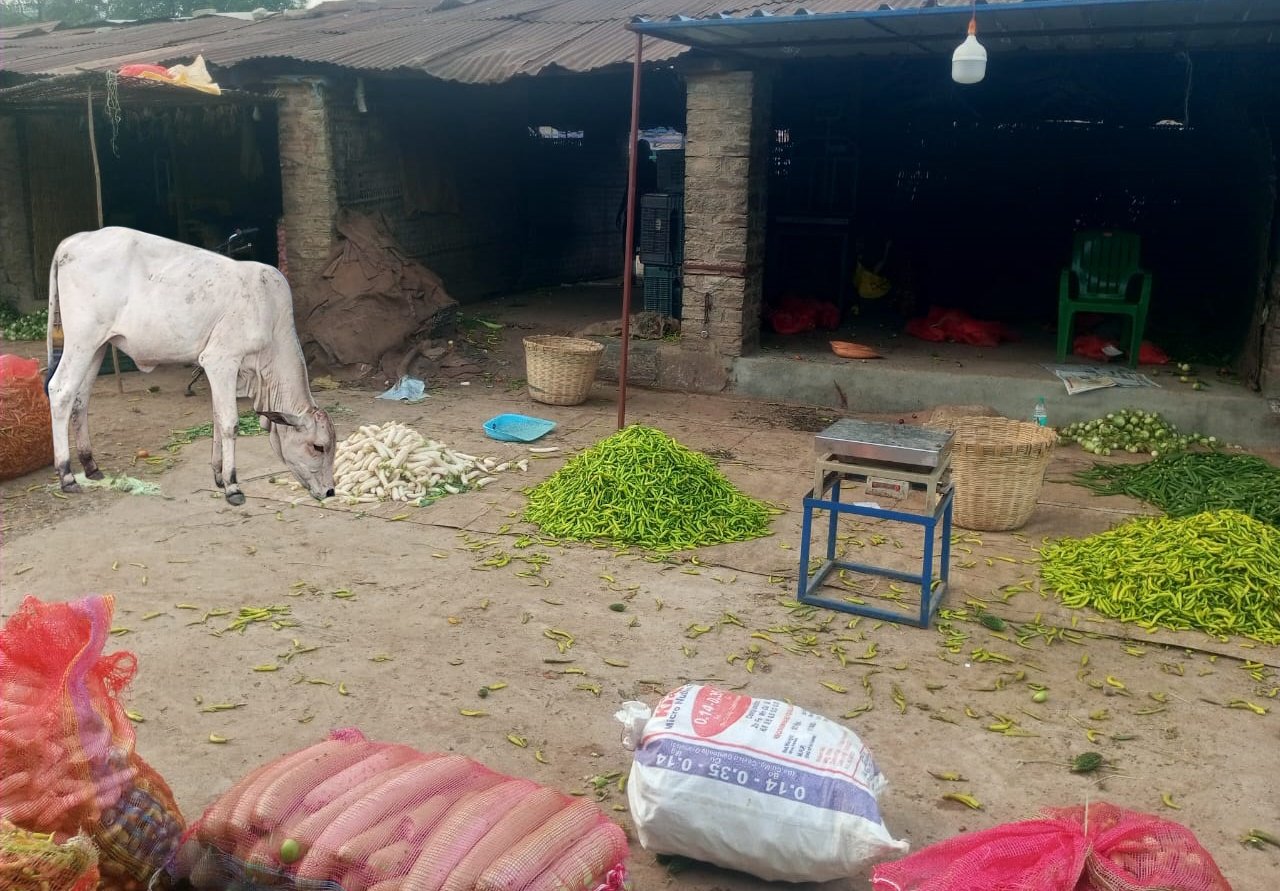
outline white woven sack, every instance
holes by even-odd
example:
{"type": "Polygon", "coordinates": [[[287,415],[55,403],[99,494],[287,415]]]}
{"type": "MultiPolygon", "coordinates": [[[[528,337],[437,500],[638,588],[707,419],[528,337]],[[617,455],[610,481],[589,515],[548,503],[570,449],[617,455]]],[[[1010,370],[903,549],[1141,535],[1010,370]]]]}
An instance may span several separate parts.
{"type": "Polygon", "coordinates": [[[701,685],[686,685],[666,695],[651,716],[641,704],[627,703],[617,717],[629,726],[623,738],[635,751],[627,789],[631,813],[643,848],[658,854],[676,854],[750,873],[769,881],[818,882],[850,877],[866,865],[908,851],[908,843],[893,839],[881,820],[877,799],[887,784],[868,751],[854,732],[830,720],[781,701],[752,698],[701,685]]]}

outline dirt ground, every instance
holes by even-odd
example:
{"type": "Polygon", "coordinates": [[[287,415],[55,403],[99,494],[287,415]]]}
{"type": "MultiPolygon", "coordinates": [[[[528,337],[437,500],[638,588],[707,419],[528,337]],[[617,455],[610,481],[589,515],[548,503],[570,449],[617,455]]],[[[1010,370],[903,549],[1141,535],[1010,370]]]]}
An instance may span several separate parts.
{"type": "MultiPolygon", "coordinates": [[[[1276,649],[1188,634],[1155,634],[1060,608],[1036,584],[1036,548],[1043,537],[1094,533],[1145,508],[1123,498],[1098,498],[1061,481],[1086,458],[1076,449],[1059,450],[1033,521],[1017,535],[957,533],[947,610],[979,598],[1006,621],[1076,629],[1076,639],[1032,640],[1025,649],[974,622],[952,617],[929,631],[824,612],[798,617],[790,607],[798,571],[801,498],[812,483],[812,433],[831,417],[822,411],[715,397],[634,391],[627,418],[661,427],[688,446],[707,451],[742,490],[785,506],[771,537],[654,562],[639,553],[579,544],[518,546],[524,490],[615,429],[614,389],[601,386],[581,407],[550,407],[531,403],[521,386],[519,361],[498,355],[488,376],[433,382],[430,399],[414,407],[375,400],[370,389],[318,391],[343,437],[362,423],[400,420],[464,452],[528,458],[526,447],[487,440],[480,424],[497,413],[515,411],[554,419],[560,426],[541,443],[563,449],[484,489],[446,498],[426,508],[385,505],[367,511],[317,504],[293,489],[264,437],[241,439],[236,452],[249,503],[230,508],[212,486],[207,439],[167,452],[170,431],[208,421],[207,388],[184,400],[182,368],[126,376],[123,396],[109,378],[98,381],[90,414],[100,465],[160,483],[163,498],[93,492],[65,499],[50,491],[51,471],[3,484],[2,614],[11,613],[23,593],[60,600],[108,590],[117,596],[116,646],[137,653],[140,670],[127,702],[139,714],[138,749],[169,781],[189,819],[260,762],[312,743],[333,727],[358,726],[372,737],[472,755],[494,768],[568,790],[589,790],[591,778],[610,777],[601,806],[631,832],[625,798],[614,780],[630,767],[613,714],[625,699],[655,700],[690,679],[710,681],[757,696],[788,699],[849,724],[870,747],[891,784],[880,802],[889,831],[917,849],[951,836],[1033,816],[1039,807],[1108,800],[1179,821],[1193,829],[1236,889],[1265,889],[1280,866],[1280,849],[1246,849],[1238,839],[1251,827],[1280,832],[1280,779],[1271,756],[1279,739],[1271,669],[1260,682],[1242,667],[1246,658],[1280,668],[1276,649]],[[268,605],[287,606],[293,627],[218,634],[229,620],[206,612],[268,605]],[[1107,757],[1103,778],[1070,773],[1070,758],[1091,749],[1107,757]],[[518,576],[534,552],[548,557],[539,580],[518,576]],[[562,657],[544,630],[570,631],[575,643],[562,657]],[[1267,705],[1265,716],[1224,706],[1240,697],[1267,705]],[[991,732],[996,716],[1013,718],[1023,737],[991,732]],[[941,798],[954,790],[978,797],[981,811],[941,798]],[[817,643],[797,654],[782,647],[809,633],[817,643]],[[236,703],[235,710],[202,714],[197,703],[236,703]],[[133,463],[138,448],[172,460],[133,463]],[[1045,686],[1049,700],[1035,704],[1029,683],[1045,686]],[[942,782],[929,773],[959,772],[963,782],[942,782]],[[508,685],[481,700],[480,687],[502,681],[508,685]],[[505,567],[484,564],[499,553],[515,558],[505,567]],[[529,738],[528,749],[507,742],[511,733],[529,738]],[[1012,661],[978,661],[979,649],[1012,661]],[[563,657],[586,674],[563,674],[563,657]],[[744,657],[760,646],[750,673],[744,657]]],[[[674,874],[634,843],[631,868],[636,888],[743,891],[767,886],[745,875],[696,865],[674,874]]],[[[842,523],[841,544],[899,566],[918,544],[907,532],[842,523]]],[[[895,596],[884,584],[859,587],[862,596],[895,596]]],[[[865,876],[825,887],[866,889],[865,876]]]]}

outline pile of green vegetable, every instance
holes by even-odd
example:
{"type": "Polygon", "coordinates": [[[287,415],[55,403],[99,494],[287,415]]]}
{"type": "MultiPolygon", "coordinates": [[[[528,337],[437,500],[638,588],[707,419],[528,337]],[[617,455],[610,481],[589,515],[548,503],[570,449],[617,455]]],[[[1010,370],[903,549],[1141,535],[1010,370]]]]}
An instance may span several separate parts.
{"type": "Polygon", "coordinates": [[[544,535],[571,540],[605,540],[660,551],[680,550],[721,543],[748,540],[769,534],[770,517],[778,511],[739,492],[706,456],[685,447],[658,429],[633,424],[569,460],[560,470],[529,492],[524,519],[538,525],[544,535]]]}
{"type": "Polygon", "coordinates": [[[0,305],[0,332],[6,341],[35,341],[44,340],[47,335],[47,311],[42,309],[23,315],[7,305],[0,305]]]}
{"type": "MultiPolygon", "coordinates": [[[[175,452],[183,445],[192,443],[197,439],[211,437],[213,432],[213,423],[206,423],[181,430],[171,430],[171,441],[164,447],[171,452],[175,452]]],[[[251,436],[260,435],[264,432],[260,424],[256,413],[251,409],[243,411],[238,415],[237,428],[237,436],[251,436]]]]}
{"type": "Polygon", "coordinates": [[[1280,469],[1254,455],[1186,452],[1166,456],[1141,464],[1097,464],[1091,469],[1076,474],[1076,482],[1097,493],[1106,495],[1123,494],[1151,503],[1169,515],[1176,517],[1187,516],[1208,510],[1235,509],[1259,521],[1280,528],[1280,469]]]}
{"type": "Polygon", "coordinates": [[[1112,451],[1141,452],[1149,453],[1152,457],[1184,450],[1193,445],[1212,447],[1217,445],[1217,437],[1181,433],[1158,413],[1125,409],[1094,420],[1073,423],[1059,430],[1060,438],[1064,444],[1077,443],[1086,451],[1098,455],[1110,455],[1112,451]]]}
{"type": "Polygon", "coordinates": [[[1198,629],[1217,636],[1240,635],[1271,644],[1280,644],[1280,531],[1235,510],[1208,511],[1181,518],[1157,517],[1137,519],[1100,534],[1081,539],[1063,539],[1042,548],[1041,574],[1046,585],[1056,591],[1065,607],[1089,607],[1109,617],[1149,628],[1198,629]]]}

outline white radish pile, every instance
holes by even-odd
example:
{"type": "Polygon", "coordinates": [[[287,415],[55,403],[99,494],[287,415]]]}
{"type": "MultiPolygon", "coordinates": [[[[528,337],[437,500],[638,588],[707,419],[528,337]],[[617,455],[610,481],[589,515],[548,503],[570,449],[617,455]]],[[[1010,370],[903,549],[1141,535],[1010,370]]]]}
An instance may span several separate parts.
{"type": "Polygon", "coordinates": [[[501,462],[493,457],[478,457],[455,451],[438,441],[428,439],[410,427],[395,421],[380,426],[364,425],[338,445],[335,460],[335,492],[337,497],[350,504],[392,501],[408,502],[482,488],[496,480],[495,474],[514,468],[527,471],[528,459],[501,462]]]}

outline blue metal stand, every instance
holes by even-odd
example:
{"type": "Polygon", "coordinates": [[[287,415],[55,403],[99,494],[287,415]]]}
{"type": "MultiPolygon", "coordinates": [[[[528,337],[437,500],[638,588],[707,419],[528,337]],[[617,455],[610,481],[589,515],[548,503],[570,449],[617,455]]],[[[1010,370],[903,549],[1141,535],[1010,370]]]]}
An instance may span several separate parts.
{"type": "Polygon", "coordinates": [[[950,483],[940,489],[931,513],[920,514],[840,503],[841,473],[829,472],[824,475],[822,492],[811,491],[804,497],[798,590],[798,600],[803,603],[863,616],[921,627],[928,627],[948,587],[953,496],[954,490],[950,483]],[[887,568],[836,560],[838,519],[847,514],[922,526],[924,533],[924,550],[920,572],[915,574],[887,568]],[[920,587],[919,615],[889,610],[815,595],[832,569],[841,569],[908,582],[920,587]],[[829,513],[825,561],[813,575],[809,576],[810,542],[814,510],[829,513]],[[939,524],[941,528],[941,548],[938,579],[935,586],[933,571],[939,524]]]}

